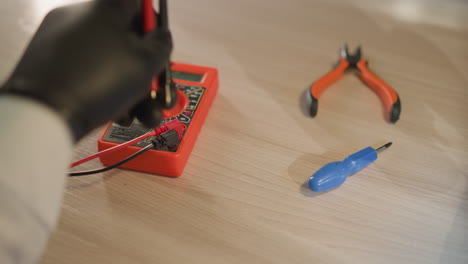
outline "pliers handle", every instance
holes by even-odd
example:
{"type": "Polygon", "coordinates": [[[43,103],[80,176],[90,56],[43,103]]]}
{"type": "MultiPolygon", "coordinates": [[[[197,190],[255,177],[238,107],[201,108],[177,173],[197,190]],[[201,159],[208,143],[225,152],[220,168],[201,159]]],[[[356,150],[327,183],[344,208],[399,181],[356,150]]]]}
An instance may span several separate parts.
{"type": "Polygon", "coordinates": [[[316,116],[318,109],[318,101],[322,93],[331,85],[340,79],[348,69],[353,68],[357,69],[357,76],[379,96],[384,105],[386,119],[391,123],[398,121],[401,110],[401,105],[399,97],[395,90],[369,70],[367,60],[361,58],[360,48],[359,47],[354,55],[349,55],[346,45],[342,51],[342,56],[339,60],[337,65],[329,72],[316,81],[310,86],[308,96],[309,94],[309,112],[312,117],[316,116]]]}
{"type": "Polygon", "coordinates": [[[401,109],[401,103],[398,95],[396,91],[385,82],[379,78],[372,72],[371,72],[367,66],[368,64],[367,60],[363,59],[357,63],[357,67],[359,70],[357,74],[360,79],[376,93],[380,98],[384,105],[385,110],[386,118],[390,123],[394,123],[399,120],[401,109]]]}
{"type": "Polygon", "coordinates": [[[330,86],[340,79],[344,75],[345,71],[349,66],[349,62],[344,58],[340,58],[337,65],[329,72],[316,81],[310,86],[309,91],[309,113],[311,117],[315,117],[318,111],[318,100],[323,92],[330,86]]]}

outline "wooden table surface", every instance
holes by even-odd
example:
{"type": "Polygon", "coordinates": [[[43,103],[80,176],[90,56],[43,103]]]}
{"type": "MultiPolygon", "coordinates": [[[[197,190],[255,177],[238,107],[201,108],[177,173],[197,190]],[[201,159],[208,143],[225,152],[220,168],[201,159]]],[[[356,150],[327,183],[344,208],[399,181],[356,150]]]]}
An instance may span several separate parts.
{"type": "MultiPolygon", "coordinates": [[[[171,25],[175,42],[174,61],[217,67],[220,73],[220,89],[185,170],[181,178],[169,178],[126,170],[115,170],[99,175],[70,179],[67,184],[59,224],[41,263],[378,263],[468,263],[468,15],[468,1],[396,0],[389,1],[267,0],[209,0],[189,1],[170,1],[171,25]],[[394,125],[385,123],[380,98],[350,73],[322,95],[318,117],[308,118],[300,109],[301,95],[310,83],[331,69],[338,56],[338,48],[346,42],[353,48],[360,44],[372,70],[398,91],[402,102],[402,118],[394,125]],[[377,147],[389,141],[395,142],[375,163],[347,180],[341,187],[323,194],[315,194],[303,186],[311,174],[326,163],[342,159],[353,152],[368,146],[377,147]]],[[[0,12],[2,22],[1,79],[7,76],[46,11],[68,0],[7,0],[0,12]]],[[[96,139],[103,129],[99,129],[76,146],[75,160],[96,152],[96,139]]],[[[97,161],[84,165],[84,169],[100,166],[97,161]]]]}

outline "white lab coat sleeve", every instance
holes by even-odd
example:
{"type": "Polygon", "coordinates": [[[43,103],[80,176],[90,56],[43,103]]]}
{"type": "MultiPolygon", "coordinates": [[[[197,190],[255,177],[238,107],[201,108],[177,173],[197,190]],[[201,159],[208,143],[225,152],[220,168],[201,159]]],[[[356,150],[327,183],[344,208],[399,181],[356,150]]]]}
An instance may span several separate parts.
{"type": "Polygon", "coordinates": [[[60,210],[66,177],[67,168],[70,161],[73,144],[70,131],[59,115],[47,107],[28,99],[14,96],[0,96],[0,218],[0,264],[29,264],[38,262],[45,248],[49,236],[54,229],[60,210]]]}

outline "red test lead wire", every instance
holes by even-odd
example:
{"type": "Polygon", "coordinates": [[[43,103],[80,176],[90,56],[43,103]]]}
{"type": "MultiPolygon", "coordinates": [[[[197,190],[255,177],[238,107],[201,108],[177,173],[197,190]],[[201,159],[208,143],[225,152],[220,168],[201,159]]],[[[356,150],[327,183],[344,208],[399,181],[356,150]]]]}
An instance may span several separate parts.
{"type": "MultiPolygon", "coordinates": [[[[156,18],[155,11],[153,5],[153,1],[151,0],[142,0],[142,6],[143,28],[143,33],[147,33],[155,29],[157,25],[156,22],[156,18]]],[[[158,78],[157,76],[153,78],[150,89],[151,95],[153,99],[156,97],[156,93],[157,93],[159,89],[159,85],[158,78]]]]}
{"type": "Polygon", "coordinates": [[[142,3],[143,27],[144,33],[148,33],[156,28],[156,18],[152,0],[143,0],[142,3]]]}
{"type": "Polygon", "coordinates": [[[102,156],[119,150],[132,145],[152,136],[158,136],[169,130],[174,129],[179,135],[179,141],[182,137],[183,132],[187,126],[181,123],[179,119],[175,119],[163,124],[156,128],[152,131],[136,138],[126,142],[104,150],[97,153],[88,157],[82,159],[71,164],[70,167],[71,168],[75,167],[81,164],[102,156]]]}
{"type": "Polygon", "coordinates": [[[134,139],[105,150],[99,152],[95,154],[88,157],[82,159],[71,164],[70,167],[71,168],[75,167],[81,164],[110,153],[114,152],[121,149],[139,142],[149,137],[157,135],[155,131],[152,131],[148,133],[134,139]]]}

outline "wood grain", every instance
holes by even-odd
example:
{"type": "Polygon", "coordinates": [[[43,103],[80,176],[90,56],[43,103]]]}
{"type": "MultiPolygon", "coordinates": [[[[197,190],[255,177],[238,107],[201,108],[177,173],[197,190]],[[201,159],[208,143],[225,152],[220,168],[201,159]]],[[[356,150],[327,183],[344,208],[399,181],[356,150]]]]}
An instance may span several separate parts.
{"type": "MultiPolygon", "coordinates": [[[[468,263],[468,51],[468,3],[463,1],[370,1],[280,0],[234,1],[201,0],[197,1],[170,1],[171,23],[175,42],[174,61],[218,67],[220,74],[220,90],[183,175],[176,179],[117,169],[97,176],[69,179],[67,186],[62,213],[58,227],[43,258],[42,264],[57,263],[468,263]],[[382,105],[377,96],[350,73],[323,94],[317,118],[312,119],[304,115],[300,107],[300,97],[307,86],[329,70],[338,57],[338,49],[346,41],[352,48],[360,44],[372,70],[398,91],[402,102],[402,117],[394,126],[384,122],[382,105]],[[349,179],[338,189],[322,194],[313,193],[303,186],[310,175],[327,162],[338,160],[366,146],[378,146],[391,140],[395,144],[367,169],[349,179]]],[[[76,146],[75,158],[83,157],[96,151],[98,130],[76,146]]],[[[8,4],[12,6],[27,5],[25,0],[8,4]]],[[[98,162],[90,162],[83,169],[99,166],[98,162]]],[[[26,42],[26,34],[17,38],[26,42]]]]}

